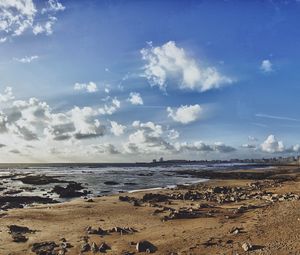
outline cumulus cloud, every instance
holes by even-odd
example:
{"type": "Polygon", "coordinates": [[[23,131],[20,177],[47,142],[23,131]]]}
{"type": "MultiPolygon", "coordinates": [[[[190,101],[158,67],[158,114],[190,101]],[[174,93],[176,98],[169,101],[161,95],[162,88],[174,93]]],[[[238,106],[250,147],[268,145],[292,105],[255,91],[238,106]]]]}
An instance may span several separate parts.
{"type": "Polygon", "coordinates": [[[269,135],[265,141],[261,144],[261,147],[262,151],[272,153],[279,152],[283,152],[285,151],[285,147],[282,141],[278,141],[276,137],[273,135],[269,135]]]}
{"type": "Polygon", "coordinates": [[[194,105],[183,105],[177,108],[178,109],[173,109],[170,107],[167,108],[168,116],[172,118],[174,121],[179,122],[183,124],[187,124],[195,121],[199,119],[201,114],[202,110],[201,106],[198,104],[194,105]]]}
{"type": "Polygon", "coordinates": [[[102,107],[98,109],[99,114],[104,115],[111,115],[115,113],[121,106],[121,103],[116,97],[111,100],[111,104],[110,105],[106,104],[102,107]]]}
{"type": "Polygon", "coordinates": [[[96,152],[97,153],[113,155],[116,154],[120,154],[120,152],[113,144],[105,143],[104,144],[96,145],[93,146],[93,148],[96,152]]]}
{"type": "Polygon", "coordinates": [[[0,0],[0,35],[2,39],[2,42],[7,40],[7,37],[15,36],[19,36],[25,33],[25,31],[31,31],[36,34],[44,33],[48,35],[52,34],[53,30],[53,25],[57,19],[54,15],[58,12],[64,10],[65,8],[61,3],[55,0],[50,0],[47,2],[45,2],[45,7],[42,7],[43,4],[36,5],[33,0],[0,0]],[[51,10],[51,15],[48,14],[51,10]]]}
{"type": "Polygon", "coordinates": [[[14,98],[12,91],[12,88],[10,87],[6,87],[3,94],[0,93],[0,103],[2,102],[6,102],[10,100],[13,100],[14,98]]]}
{"type": "Polygon", "coordinates": [[[252,136],[248,136],[248,140],[251,141],[258,141],[258,139],[256,137],[252,136]]]}
{"type": "Polygon", "coordinates": [[[110,121],[111,127],[111,131],[115,136],[119,136],[123,134],[124,134],[124,130],[126,129],[126,126],[119,124],[118,123],[114,121],[110,121]]]}
{"type": "Polygon", "coordinates": [[[96,84],[97,83],[91,82],[87,83],[75,83],[74,86],[74,90],[79,91],[85,91],[89,93],[94,93],[98,91],[98,88],[96,84]]]}
{"type": "Polygon", "coordinates": [[[0,43],[3,43],[7,41],[7,37],[4,37],[0,38],[0,43]]]}
{"type": "Polygon", "coordinates": [[[129,153],[143,153],[147,154],[152,153],[169,153],[175,149],[165,138],[165,134],[161,125],[158,125],[152,122],[141,123],[140,121],[134,121],[132,126],[135,130],[135,132],[129,135],[128,140],[124,145],[125,151],[129,153]]]}
{"type": "Polygon", "coordinates": [[[242,144],[241,147],[247,149],[256,149],[256,145],[252,144],[251,144],[245,143],[247,144],[242,144]]]}
{"type": "Polygon", "coordinates": [[[137,105],[143,105],[143,100],[140,94],[136,92],[131,92],[129,96],[128,101],[132,103],[130,104],[137,105]]]}
{"type": "Polygon", "coordinates": [[[172,129],[168,131],[168,136],[171,140],[175,140],[175,139],[179,138],[180,135],[179,132],[173,129],[172,129]]]}
{"type": "Polygon", "coordinates": [[[164,91],[167,87],[167,82],[177,80],[180,88],[185,89],[196,90],[202,92],[212,89],[216,89],[233,82],[232,79],[221,74],[219,72],[215,67],[206,67],[202,66],[194,59],[188,56],[186,52],[183,48],[178,47],[174,41],[170,41],[160,46],[154,48],[150,42],[148,48],[143,48],[141,51],[142,57],[146,62],[144,69],[144,75],[148,80],[152,86],[157,86],[164,91]]]}
{"type": "Polygon", "coordinates": [[[210,152],[214,152],[227,153],[234,152],[236,149],[233,147],[226,145],[225,144],[221,142],[217,142],[213,144],[208,144],[204,142],[200,141],[196,141],[192,143],[185,143],[187,142],[176,144],[176,146],[177,150],[181,151],[196,152],[203,152],[201,153],[210,152]]]}
{"type": "Polygon", "coordinates": [[[49,20],[44,23],[39,23],[33,27],[33,32],[36,36],[37,35],[45,33],[43,34],[49,35],[53,34],[53,27],[58,18],[52,16],[47,19],[49,20]]]}
{"type": "Polygon", "coordinates": [[[79,139],[94,138],[94,137],[103,136],[104,134],[105,129],[103,125],[101,125],[100,121],[94,117],[97,115],[97,111],[90,107],[85,107],[81,108],[77,107],[75,107],[68,113],[70,114],[70,118],[75,128],[75,138],[79,139]]]}
{"type": "Polygon", "coordinates": [[[86,107],[80,108],[76,106],[68,111],[55,113],[48,104],[35,98],[31,98],[28,100],[15,100],[10,87],[9,89],[6,89],[5,94],[1,94],[0,98],[2,102],[6,102],[5,105],[0,113],[0,133],[6,133],[12,136],[16,136],[24,140],[29,141],[43,139],[61,141],[73,138],[78,140],[96,137],[104,135],[105,127],[97,118],[99,114],[97,109],[86,107]]]}
{"type": "Polygon", "coordinates": [[[26,56],[22,58],[14,58],[15,61],[22,63],[31,63],[33,61],[38,59],[40,57],[36,55],[32,56],[26,56]]]}
{"type": "Polygon", "coordinates": [[[46,5],[46,7],[41,10],[41,12],[42,14],[50,12],[54,12],[63,11],[65,10],[65,6],[62,5],[59,1],[55,0],[49,0],[46,5]]]}
{"type": "Polygon", "coordinates": [[[267,60],[263,60],[261,63],[260,68],[264,73],[268,73],[273,71],[273,67],[271,66],[273,66],[270,60],[266,59],[267,60]]]}

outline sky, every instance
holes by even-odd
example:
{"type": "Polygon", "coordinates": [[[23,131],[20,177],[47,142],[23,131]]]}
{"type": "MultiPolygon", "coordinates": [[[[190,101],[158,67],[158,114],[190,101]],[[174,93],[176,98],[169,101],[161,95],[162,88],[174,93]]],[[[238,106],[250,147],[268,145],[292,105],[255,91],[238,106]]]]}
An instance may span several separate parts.
{"type": "Polygon", "coordinates": [[[75,1],[67,0],[0,0],[0,162],[131,162],[150,161],[155,158],[207,160],[216,159],[275,157],[282,156],[297,156],[300,152],[300,102],[298,98],[300,93],[300,1],[294,0],[261,1],[207,0],[200,1],[96,0],[75,1]]]}

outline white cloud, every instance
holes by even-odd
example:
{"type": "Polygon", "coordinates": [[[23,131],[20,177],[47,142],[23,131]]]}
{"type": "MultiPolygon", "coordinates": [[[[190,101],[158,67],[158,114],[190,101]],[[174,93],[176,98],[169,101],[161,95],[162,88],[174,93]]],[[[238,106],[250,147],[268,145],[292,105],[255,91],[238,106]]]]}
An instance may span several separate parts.
{"type": "Polygon", "coordinates": [[[263,72],[268,73],[273,71],[272,64],[270,60],[266,59],[267,60],[263,60],[261,63],[260,68],[263,72]]]}
{"type": "Polygon", "coordinates": [[[94,93],[98,91],[98,88],[96,84],[97,83],[91,82],[87,83],[75,83],[74,86],[74,90],[80,91],[83,90],[89,93],[94,93]]]}
{"type": "Polygon", "coordinates": [[[96,150],[96,153],[107,154],[112,155],[116,154],[120,154],[120,152],[118,150],[113,144],[105,143],[106,144],[96,145],[92,147],[96,150]]]}
{"type": "Polygon", "coordinates": [[[262,151],[271,153],[280,152],[284,152],[285,148],[285,147],[282,141],[278,141],[276,137],[273,135],[269,135],[265,141],[261,144],[261,147],[262,151]]]}
{"type": "Polygon", "coordinates": [[[22,63],[31,63],[33,61],[38,59],[40,57],[36,55],[32,56],[26,56],[22,58],[14,58],[15,61],[22,63]]]}
{"type": "Polygon", "coordinates": [[[14,98],[12,91],[12,88],[10,87],[6,87],[3,94],[0,93],[0,103],[2,102],[6,102],[10,100],[13,100],[14,98]]]}
{"type": "Polygon", "coordinates": [[[248,136],[248,140],[251,141],[258,141],[258,139],[256,137],[252,136],[248,136]]]}
{"type": "Polygon", "coordinates": [[[183,142],[185,143],[177,143],[176,145],[176,149],[179,151],[196,152],[205,153],[212,152],[227,153],[234,152],[236,149],[221,142],[217,142],[213,144],[208,144],[202,141],[194,141],[196,142],[189,143],[183,142]]]}
{"type": "Polygon", "coordinates": [[[169,129],[168,135],[169,139],[174,140],[178,139],[180,135],[179,132],[173,129],[171,129],[170,131],[169,129]]]}
{"type": "Polygon", "coordinates": [[[149,44],[149,48],[145,48],[141,50],[142,57],[146,62],[144,73],[144,75],[149,81],[152,86],[159,86],[160,89],[165,90],[167,87],[167,80],[179,80],[179,88],[184,89],[197,90],[201,92],[222,87],[226,84],[233,83],[232,79],[221,74],[218,71],[215,67],[204,67],[199,65],[196,60],[188,56],[185,50],[176,46],[175,42],[170,41],[159,47],[153,47],[151,43],[149,44]]]}
{"type": "Polygon", "coordinates": [[[49,35],[53,34],[53,26],[57,20],[57,18],[52,16],[50,16],[48,21],[47,21],[44,23],[37,23],[33,28],[33,33],[36,35],[41,34],[45,33],[43,34],[49,35]]]}
{"type": "Polygon", "coordinates": [[[110,105],[106,104],[102,107],[98,109],[98,113],[101,115],[111,115],[115,113],[121,106],[121,102],[115,97],[116,98],[113,98],[110,105]]]}
{"type": "Polygon", "coordinates": [[[128,138],[128,142],[125,143],[124,146],[125,151],[129,153],[143,153],[147,154],[156,153],[169,153],[175,150],[174,149],[173,145],[169,143],[166,139],[166,135],[161,125],[158,125],[152,122],[141,123],[140,121],[133,121],[132,127],[136,129],[135,133],[130,134],[128,138]]]}
{"type": "Polygon", "coordinates": [[[187,124],[195,121],[199,119],[202,112],[202,109],[200,105],[196,104],[197,105],[183,105],[176,109],[173,109],[170,107],[167,108],[168,116],[171,117],[174,121],[179,122],[183,124],[187,124]]]}
{"type": "Polygon", "coordinates": [[[54,12],[63,11],[65,10],[65,6],[62,5],[59,1],[55,0],[49,0],[46,7],[41,10],[42,15],[43,14],[49,12],[54,12]]]}
{"type": "Polygon", "coordinates": [[[131,92],[129,96],[128,101],[132,103],[130,104],[137,105],[143,105],[143,100],[140,94],[135,92],[131,92]]]}
{"type": "Polygon", "coordinates": [[[47,7],[42,8],[43,4],[35,5],[34,0],[0,0],[0,36],[6,40],[7,40],[7,37],[15,36],[19,36],[30,30],[35,34],[44,33],[48,35],[52,34],[53,30],[53,26],[56,20],[55,14],[59,11],[62,11],[66,8],[59,2],[54,0],[50,0],[47,2],[45,2],[47,7]],[[45,10],[48,8],[50,12],[50,8],[53,15],[49,15],[45,10]]]}
{"type": "Polygon", "coordinates": [[[114,121],[110,121],[111,127],[111,131],[115,136],[119,136],[123,134],[124,134],[124,130],[126,129],[126,126],[119,124],[118,123],[114,121]]]}
{"type": "Polygon", "coordinates": [[[256,149],[256,145],[252,144],[251,144],[245,143],[247,144],[242,144],[241,147],[247,149],[256,149]]]}
{"type": "Polygon", "coordinates": [[[3,43],[7,41],[7,37],[4,37],[0,38],[0,43],[3,43]]]}

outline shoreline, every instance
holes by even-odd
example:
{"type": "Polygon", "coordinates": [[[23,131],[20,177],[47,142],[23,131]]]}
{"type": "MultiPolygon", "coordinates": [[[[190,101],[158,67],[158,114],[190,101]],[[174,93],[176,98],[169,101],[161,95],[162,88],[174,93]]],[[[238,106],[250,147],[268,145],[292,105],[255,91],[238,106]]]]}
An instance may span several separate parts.
{"type": "Polygon", "coordinates": [[[196,254],[194,255],[229,253],[248,254],[242,246],[246,243],[250,243],[253,253],[266,254],[297,254],[300,248],[297,236],[300,232],[299,225],[294,223],[300,220],[300,202],[299,198],[300,182],[300,170],[295,167],[279,167],[275,169],[267,169],[263,171],[269,174],[261,175],[261,170],[243,170],[231,172],[233,179],[228,178],[222,174],[223,179],[211,179],[205,182],[168,189],[142,190],[132,193],[127,192],[88,199],[77,198],[64,203],[40,205],[21,209],[13,209],[0,213],[0,238],[1,242],[0,255],[40,254],[36,251],[32,251],[33,247],[44,242],[53,242],[56,246],[43,247],[56,254],[94,254],[91,249],[94,244],[100,246],[103,242],[110,247],[106,254],[146,254],[136,250],[136,244],[145,239],[155,247],[154,254],[196,254]],[[20,233],[27,240],[23,242],[15,242],[13,234],[7,232],[10,225],[26,227],[32,232],[20,233]],[[90,245],[90,250],[82,253],[83,245],[90,245]],[[63,253],[61,245],[71,244],[68,249],[63,253]],[[253,179],[242,178],[249,175],[251,171],[253,179]],[[281,228],[280,234],[276,232],[279,224],[281,228]]]}

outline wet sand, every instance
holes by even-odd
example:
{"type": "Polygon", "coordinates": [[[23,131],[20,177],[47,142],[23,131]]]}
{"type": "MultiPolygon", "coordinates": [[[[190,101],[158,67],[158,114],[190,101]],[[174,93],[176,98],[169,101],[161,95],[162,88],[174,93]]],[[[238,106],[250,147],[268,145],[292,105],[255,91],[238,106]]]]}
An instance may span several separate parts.
{"type": "Polygon", "coordinates": [[[136,193],[125,193],[95,198],[91,201],[80,198],[66,203],[40,205],[33,207],[21,209],[13,209],[0,212],[0,255],[49,254],[95,254],[91,251],[81,252],[87,242],[90,246],[94,242],[98,246],[104,242],[111,248],[106,254],[147,254],[136,250],[136,243],[146,240],[153,244],[153,254],[238,254],[300,254],[300,170],[295,166],[261,170],[234,171],[231,180],[230,175],[196,185],[166,190],[145,191],[136,193]],[[10,225],[26,226],[34,232],[22,234],[29,240],[23,242],[14,242],[12,234],[7,231],[10,225]],[[46,242],[55,242],[58,246],[47,253],[31,252],[35,243],[46,242]],[[70,248],[63,249],[59,246],[64,243],[70,243],[70,248]],[[104,232],[92,234],[93,230],[100,228],[104,232]],[[272,171],[271,175],[260,175],[264,171],[272,171]],[[116,233],[113,227],[120,227],[116,233]],[[245,251],[246,246],[247,242],[249,250],[245,251]]]}

